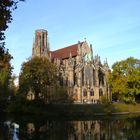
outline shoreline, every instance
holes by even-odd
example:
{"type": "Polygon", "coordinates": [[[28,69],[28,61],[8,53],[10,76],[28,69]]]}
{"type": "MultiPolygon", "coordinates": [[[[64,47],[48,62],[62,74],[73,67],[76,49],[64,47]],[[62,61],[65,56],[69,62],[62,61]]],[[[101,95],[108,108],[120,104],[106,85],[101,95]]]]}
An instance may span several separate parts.
{"type": "Polygon", "coordinates": [[[99,116],[112,115],[124,115],[131,114],[129,115],[134,114],[140,114],[140,111],[136,111],[134,112],[121,112],[109,113],[110,114],[104,113],[95,113],[95,115],[99,116]]]}
{"type": "Polygon", "coordinates": [[[135,115],[140,115],[140,104],[133,105],[131,104],[122,104],[118,103],[120,104],[85,104],[78,105],[80,104],[53,104],[41,105],[25,104],[20,107],[14,106],[14,108],[11,108],[7,110],[5,110],[5,113],[19,114],[32,115],[38,116],[38,115],[46,117],[71,117],[81,118],[88,117],[110,116],[135,115]]]}

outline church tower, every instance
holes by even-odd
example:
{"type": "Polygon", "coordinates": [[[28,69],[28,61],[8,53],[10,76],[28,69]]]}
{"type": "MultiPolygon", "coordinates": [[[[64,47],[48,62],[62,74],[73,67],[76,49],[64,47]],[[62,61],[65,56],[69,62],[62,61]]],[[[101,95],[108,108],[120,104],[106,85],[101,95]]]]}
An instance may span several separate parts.
{"type": "Polygon", "coordinates": [[[47,36],[48,34],[47,30],[41,29],[37,30],[35,32],[35,38],[33,44],[32,53],[32,57],[36,56],[41,57],[49,57],[49,45],[47,36]]]}

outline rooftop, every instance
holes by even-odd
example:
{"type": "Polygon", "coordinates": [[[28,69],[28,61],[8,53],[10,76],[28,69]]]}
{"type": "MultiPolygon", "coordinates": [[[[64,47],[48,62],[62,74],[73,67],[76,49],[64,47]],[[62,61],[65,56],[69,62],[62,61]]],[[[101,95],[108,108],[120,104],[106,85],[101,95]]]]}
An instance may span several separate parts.
{"type": "MultiPolygon", "coordinates": [[[[77,51],[79,43],[75,44],[74,44],[70,46],[63,48],[53,51],[51,51],[51,55],[52,59],[56,59],[54,58],[61,59],[65,59],[70,57],[70,53],[72,57],[76,56],[77,55],[77,51]]],[[[83,42],[80,42],[80,44],[81,46],[83,42]]]]}

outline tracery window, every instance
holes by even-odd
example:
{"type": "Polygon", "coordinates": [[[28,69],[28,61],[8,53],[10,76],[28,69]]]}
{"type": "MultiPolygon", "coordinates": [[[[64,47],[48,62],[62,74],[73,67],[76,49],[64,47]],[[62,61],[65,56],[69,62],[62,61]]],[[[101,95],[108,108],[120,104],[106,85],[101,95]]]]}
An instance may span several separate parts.
{"type": "Polygon", "coordinates": [[[87,96],[87,91],[88,90],[84,89],[83,94],[83,96],[87,96]]]}
{"type": "Polygon", "coordinates": [[[85,70],[85,76],[86,80],[85,78],[86,82],[86,85],[90,85],[90,80],[91,76],[90,67],[88,65],[85,70]]]}
{"type": "Polygon", "coordinates": [[[93,88],[90,92],[90,96],[94,96],[94,93],[93,88]]]}
{"type": "Polygon", "coordinates": [[[100,87],[99,92],[99,96],[103,96],[103,91],[100,87]]]}

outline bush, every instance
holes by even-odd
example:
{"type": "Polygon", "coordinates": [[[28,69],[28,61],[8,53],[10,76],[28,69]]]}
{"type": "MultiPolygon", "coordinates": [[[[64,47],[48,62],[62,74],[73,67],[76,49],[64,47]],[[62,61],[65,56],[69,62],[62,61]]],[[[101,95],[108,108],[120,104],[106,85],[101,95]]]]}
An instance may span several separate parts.
{"type": "Polygon", "coordinates": [[[111,102],[107,99],[106,95],[102,96],[101,95],[100,102],[100,103],[105,104],[109,104],[111,102]]]}
{"type": "Polygon", "coordinates": [[[50,94],[50,101],[48,102],[53,103],[72,103],[73,101],[73,100],[72,96],[68,94],[67,87],[61,86],[56,86],[52,92],[50,94]]]}

